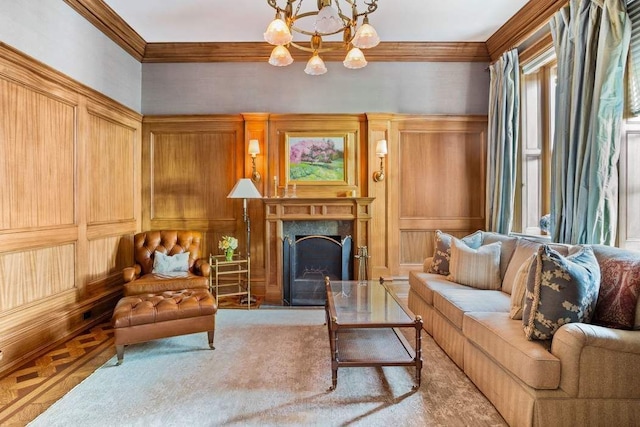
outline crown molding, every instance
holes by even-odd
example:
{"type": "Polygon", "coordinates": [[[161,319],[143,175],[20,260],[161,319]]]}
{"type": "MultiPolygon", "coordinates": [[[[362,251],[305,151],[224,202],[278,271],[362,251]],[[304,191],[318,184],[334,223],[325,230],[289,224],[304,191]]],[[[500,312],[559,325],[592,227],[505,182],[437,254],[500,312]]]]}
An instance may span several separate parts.
{"type": "MultiPolygon", "coordinates": [[[[148,43],[145,52],[142,62],[154,63],[171,62],[267,62],[273,47],[264,42],[203,42],[201,43],[148,43]]],[[[489,56],[484,42],[383,42],[374,48],[365,50],[365,55],[368,61],[379,62],[489,62],[489,56]]],[[[336,50],[326,52],[321,54],[323,61],[343,61],[346,54],[345,49],[340,49],[341,43],[324,43],[323,47],[337,47],[336,50]]],[[[310,53],[291,48],[290,52],[295,61],[308,61],[310,53]]]]}
{"type": "Polygon", "coordinates": [[[145,51],[146,41],[102,0],[63,0],[70,6],[132,56],[139,61],[142,61],[145,51]]]}
{"type": "Polygon", "coordinates": [[[496,60],[505,52],[519,45],[548,22],[555,13],[568,3],[568,0],[531,0],[523,7],[510,19],[487,40],[486,45],[492,61],[496,60]]]}
{"type": "MultiPolygon", "coordinates": [[[[563,6],[568,3],[568,0],[531,0],[485,42],[385,42],[364,52],[368,61],[379,62],[487,62],[498,59],[502,53],[518,45],[549,21],[550,17],[563,6]]],[[[205,42],[183,43],[148,43],[102,0],[63,0],[138,61],[151,63],[174,62],[259,62],[266,61],[270,55],[272,47],[264,42],[205,42]]],[[[342,61],[345,53],[342,49],[321,54],[325,61],[342,61]]],[[[302,61],[308,59],[308,53],[291,48],[291,53],[294,59],[302,61]]]]}

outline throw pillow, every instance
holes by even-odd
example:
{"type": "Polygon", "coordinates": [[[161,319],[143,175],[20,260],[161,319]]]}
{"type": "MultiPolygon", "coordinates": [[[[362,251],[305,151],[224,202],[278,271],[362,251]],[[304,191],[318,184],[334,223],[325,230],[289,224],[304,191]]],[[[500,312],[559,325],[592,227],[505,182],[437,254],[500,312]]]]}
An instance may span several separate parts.
{"type": "Polygon", "coordinates": [[[500,266],[501,270],[501,278],[505,277],[507,268],[516,248],[519,238],[514,236],[511,236],[495,232],[483,232],[483,238],[482,245],[485,245],[497,242],[501,242],[501,262],[500,266]]]}
{"type": "Polygon", "coordinates": [[[516,277],[523,263],[531,259],[531,257],[535,254],[542,243],[528,240],[524,238],[520,238],[517,243],[517,245],[510,261],[504,276],[502,290],[507,293],[512,294],[515,285],[516,277]]]}
{"type": "Polygon", "coordinates": [[[597,299],[600,281],[600,269],[591,246],[577,246],[577,252],[564,257],[547,245],[542,245],[534,257],[528,274],[525,305],[522,318],[525,334],[529,340],[542,340],[551,339],[554,333],[564,324],[575,322],[583,322],[588,323],[592,317],[597,299]]]}
{"type": "MultiPolygon", "coordinates": [[[[431,262],[431,266],[427,272],[445,275],[449,275],[449,264],[451,253],[451,242],[455,237],[436,229],[435,246],[435,251],[431,262]]],[[[472,234],[464,237],[461,239],[468,247],[476,249],[482,245],[482,231],[477,231],[472,234]]]]}
{"type": "Polygon", "coordinates": [[[447,279],[457,283],[480,289],[498,290],[501,286],[500,267],[501,241],[487,245],[481,246],[477,249],[470,248],[463,242],[457,239],[453,239],[451,248],[450,269],[450,273],[447,279]]]}
{"type": "Polygon", "coordinates": [[[170,256],[157,251],[154,252],[154,261],[152,273],[162,273],[183,272],[187,272],[189,268],[189,257],[190,253],[188,252],[181,253],[170,256]]]}
{"type": "MultiPolygon", "coordinates": [[[[532,255],[522,263],[515,275],[511,296],[510,318],[516,320],[521,320],[522,318],[526,288],[529,269],[533,261],[533,253],[532,255]]],[[[516,254],[514,254],[515,259],[516,254]]]]}
{"type": "Polygon", "coordinates": [[[601,285],[593,319],[593,323],[608,327],[624,329],[633,329],[640,320],[637,313],[638,303],[640,296],[640,257],[637,253],[617,248],[598,245],[593,249],[601,269],[601,285]]]}

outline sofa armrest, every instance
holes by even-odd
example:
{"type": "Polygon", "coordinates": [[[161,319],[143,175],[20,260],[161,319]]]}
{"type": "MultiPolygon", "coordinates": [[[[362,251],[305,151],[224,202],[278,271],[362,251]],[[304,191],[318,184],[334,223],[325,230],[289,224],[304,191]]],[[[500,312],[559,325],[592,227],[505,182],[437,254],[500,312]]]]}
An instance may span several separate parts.
{"type": "Polygon", "coordinates": [[[207,260],[203,259],[205,258],[201,258],[197,260],[196,260],[194,264],[194,269],[196,273],[204,277],[209,277],[210,275],[210,265],[207,260]]]}
{"type": "Polygon", "coordinates": [[[581,323],[573,323],[562,326],[554,335],[550,352],[561,360],[561,374],[560,387],[571,396],[582,398],[640,398],[640,369],[632,368],[640,365],[640,331],[632,331],[615,329],[581,323]]]}
{"type": "Polygon", "coordinates": [[[433,257],[426,257],[423,264],[423,272],[427,273],[428,271],[429,273],[430,265],[431,267],[433,257]]]}
{"type": "Polygon", "coordinates": [[[141,272],[141,266],[138,264],[134,265],[136,266],[130,267],[125,267],[123,270],[123,278],[125,283],[131,282],[132,281],[140,276],[141,272]]]}

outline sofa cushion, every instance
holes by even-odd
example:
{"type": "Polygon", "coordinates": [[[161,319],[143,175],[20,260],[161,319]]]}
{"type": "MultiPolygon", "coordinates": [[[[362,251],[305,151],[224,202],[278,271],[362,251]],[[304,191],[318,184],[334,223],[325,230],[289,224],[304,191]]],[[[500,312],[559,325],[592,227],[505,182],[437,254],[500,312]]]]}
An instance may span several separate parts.
{"type": "Polygon", "coordinates": [[[431,273],[425,273],[414,271],[410,271],[409,276],[409,282],[410,288],[414,291],[428,304],[432,306],[433,304],[433,292],[444,289],[468,289],[468,287],[449,281],[442,275],[431,273]]]}
{"type": "Polygon", "coordinates": [[[467,339],[487,354],[508,371],[526,384],[536,389],[557,389],[560,383],[561,365],[560,360],[548,351],[549,341],[530,341],[523,335],[521,322],[509,319],[508,313],[467,313],[464,318],[463,325],[463,332],[467,339]]]}
{"type": "Polygon", "coordinates": [[[522,319],[527,282],[529,272],[534,256],[532,255],[529,259],[524,261],[516,274],[512,292],[511,295],[511,301],[510,318],[516,320],[520,320],[522,319]]]}
{"type": "Polygon", "coordinates": [[[591,246],[576,246],[576,252],[566,257],[561,255],[547,245],[542,245],[536,254],[528,274],[526,298],[522,321],[524,325],[525,335],[530,339],[550,339],[558,328],[565,324],[573,322],[583,322],[587,323],[591,320],[597,299],[600,280],[600,270],[591,246]]]}
{"type": "MultiPolygon", "coordinates": [[[[451,243],[452,239],[458,239],[455,237],[436,229],[435,238],[435,250],[432,259],[431,268],[426,272],[444,275],[449,275],[449,265],[451,253],[451,243]]],[[[477,231],[472,234],[464,237],[461,240],[468,246],[472,248],[477,248],[482,244],[483,234],[481,231],[477,231]]]]}
{"type": "Polygon", "coordinates": [[[501,241],[501,257],[500,266],[501,278],[504,279],[508,265],[515,250],[519,238],[514,236],[510,236],[493,232],[483,232],[483,238],[482,245],[486,245],[501,241]]]}
{"type": "Polygon", "coordinates": [[[497,242],[489,245],[484,245],[477,249],[469,248],[465,243],[453,238],[451,247],[450,272],[448,280],[479,289],[490,289],[495,290],[501,288],[500,265],[500,250],[501,242],[497,242]]]}
{"type": "Polygon", "coordinates": [[[503,279],[502,290],[507,293],[511,294],[515,281],[516,276],[523,263],[531,258],[542,244],[541,242],[536,242],[522,238],[517,241],[516,247],[509,263],[503,279]]]}
{"type": "Polygon", "coordinates": [[[593,319],[593,323],[609,327],[627,329],[631,329],[640,321],[636,312],[638,308],[638,300],[640,296],[640,253],[601,245],[594,245],[593,250],[600,267],[601,274],[600,289],[593,319]]]}
{"type": "Polygon", "coordinates": [[[434,292],[433,299],[433,306],[438,311],[459,329],[462,329],[464,312],[504,312],[508,314],[510,307],[510,296],[498,290],[483,290],[467,288],[465,289],[443,289],[434,292]]]}

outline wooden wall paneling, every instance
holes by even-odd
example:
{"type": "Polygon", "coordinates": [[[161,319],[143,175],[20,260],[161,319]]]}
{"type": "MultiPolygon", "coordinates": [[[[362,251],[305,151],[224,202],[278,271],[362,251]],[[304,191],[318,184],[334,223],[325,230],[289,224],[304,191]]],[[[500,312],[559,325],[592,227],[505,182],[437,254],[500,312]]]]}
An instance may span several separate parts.
{"type": "MultiPolygon", "coordinates": [[[[88,295],[87,280],[97,277],[100,263],[112,262],[101,260],[96,252],[91,257],[89,238],[99,239],[122,231],[126,234],[137,228],[140,204],[135,188],[129,191],[129,198],[119,200],[118,205],[93,205],[102,210],[94,225],[87,227],[90,197],[112,197],[97,186],[91,187],[92,165],[88,164],[95,143],[104,147],[118,138],[111,127],[90,118],[97,115],[111,123],[126,123],[139,141],[140,115],[0,42],[0,178],[3,184],[0,190],[0,343],[3,356],[0,366],[0,373],[12,368],[27,358],[46,350],[67,337],[107,318],[121,292],[121,278],[113,272],[117,267],[107,267],[111,288],[88,295]],[[113,217],[118,218],[123,205],[129,213],[126,220],[113,222],[113,217]]],[[[129,251],[120,248],[100,251],[116,259],[115,264],[120,265],[129,251]]],[[[92,158],[97,162],[114,162],[123,158],[107,150],[92,158]]],[[[132,162],[137,163],[129,174],[139,174],[140,157],[139,152],[132,162]]]]}
{"type": "Polygon", "coordinates": [[[212,115],[208,116],[146,116],[143,123],[142,204],[143,230],[179,229],[184,230],[197,230],[204,233],[202,256],[207,257],[209,253],[218,253],[217,243],[220,235],[233,235],[239,239],[240,246],[244,248],[245,234],[242,219],[242,202],[226,198],[238,178],[245,176],[244,123],[241,115],[212,115]]]}
{"type": "Polygon", "coordinates": [[[391,121],[394,116],[387,114],[377,114],[367,113],[367,120],[368,129],[366,142],[367,146],[366,155],[362,156],[367,165],[365,169],[367,175],[366,180],[368,187],[368,196],[374,198],[371,206],[372,216],[369,229],[371,246],[369,252],[370,277],[374,278],[382,276],[387,277],[391,275],[390,255],[394,249],[395,243],[393,236],[389,235],[388,231],[390,211],[395,205],[390,201],[395,198],[388,193],[394,178],[390,173],[391,154],[397,145],[391,139],[391,121]],[[388,150],[390,154],[383,161],[385,165],[385,180],[378,182],[373,181],[373,173],[379,169],[380,161],[375,152],[377,141],[385,138],[388,142],[388,150]]]}
{"type": "Polygon", "coordinates": [[[434,231],[440,229],[460,236],[484,227],[484,194],[486,135],[486,116],[397,116],[392,125],[392,143],[389,148],[390,172],[390,192],[394,198],[390,201],[389,230],[390,262],[393,275],[407,276],[410,270],[421,269],[424,258],[432,253],[434,231]]]}

